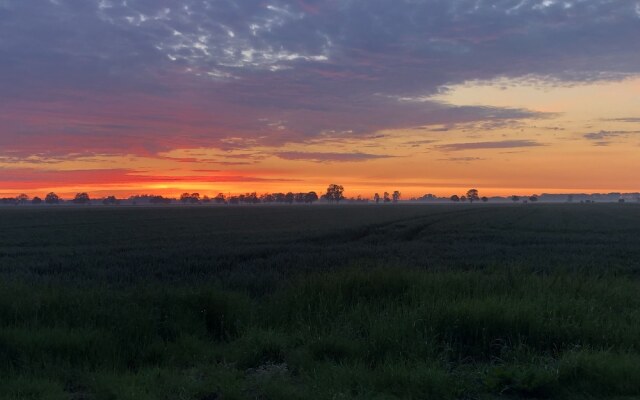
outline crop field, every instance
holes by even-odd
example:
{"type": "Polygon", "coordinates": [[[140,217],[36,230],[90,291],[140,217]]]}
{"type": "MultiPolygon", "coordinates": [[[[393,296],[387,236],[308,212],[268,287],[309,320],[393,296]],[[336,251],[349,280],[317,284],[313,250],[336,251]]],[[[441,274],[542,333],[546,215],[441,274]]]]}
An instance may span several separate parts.
{"type": "Polygon", "coordinates": [[[0,208],[0,399],[194,399],[488,399],[535,398],[568,399],[640,399],[640,206],[635,204],[476,204],[472,205],[315,206],[19,207],[0,208]]]}

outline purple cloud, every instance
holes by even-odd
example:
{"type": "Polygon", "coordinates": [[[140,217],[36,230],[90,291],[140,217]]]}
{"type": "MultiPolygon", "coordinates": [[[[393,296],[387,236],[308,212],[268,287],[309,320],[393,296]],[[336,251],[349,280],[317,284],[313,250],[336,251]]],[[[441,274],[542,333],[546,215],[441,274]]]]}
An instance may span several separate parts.
{"type": "Polygon", "coordinates": [[[588,140],[593,141],[593,146],[607,146],[611,144],[612,139],[622,137],[627,137],[632,134],[640,133],[640,131],[608,131],[600,130],[602,131],[584,134],[583,137],[588,140]]]}
{"type": "Polygon", "coordinates": [[[634,123],[640,123],[640,117],[630,117],[626,118],[623,118],[607,119],[607,121],[619,122],[634,123]]]}
{"type": "Polygon", "coordinates": [[[462,143],[453,143],[436,146],[437,149],[445,152],[449,152],[469,150],[499,149],[517,148],[536,147],[545,146],[538,142],[530,140],[504,140],[502,141],[472,142],[462,143]]]}
{"type": "Polygon", "coordinates": [[[280,152],[275,154],[278,158],[289,160],[301,160],[317,162],[359,162],[378,159],[391,158],[395,156],[383,155],[379,155],[356,152],[354,153],[344,153],[322,152],[300,152],[293,151],[289,152],[280,152]]]}

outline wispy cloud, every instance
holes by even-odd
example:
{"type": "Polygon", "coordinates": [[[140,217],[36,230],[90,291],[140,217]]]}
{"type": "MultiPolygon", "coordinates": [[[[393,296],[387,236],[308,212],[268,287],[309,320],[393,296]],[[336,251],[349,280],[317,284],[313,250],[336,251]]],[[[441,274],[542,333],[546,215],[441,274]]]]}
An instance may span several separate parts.
{"type": "Polygon", "coordinates": [[[585,134],[584,137],[585,138],[589,140],[602,140],[620,136],[627,133],[628,132],[620,131],[607,131],[601,130],[603,131],[589,133],[585,134]]]}
{"type": "Polygon", "coordinates": [[[244,175],[213,170],[207,170],[191,171],[199,174],[172,175],[153,173],[146,171],[123,169],[68,170],[67,171],[25,168],[0,168],[0,187],[23,190],[32,190],[51,187],[79,187],[97,185],[138,185],[143,188],[145,184],[192,182],[228,183],[259,182],[295,182],[299,180],[286,178],[244,175]]]}
{"type": "Polygon", "coordinates": [[[584,138],[588,140],[593,141],[593,145],[598,146],[607,146],[611,144],[613,139],[623,137],[627,137],[632,134],[640,133],[640,131],[610,131],[600,130],[602,131],[588,133],[583,135],[584,138]]]}
{"type": "Polygon", "coordinates": [[[448,158],[444,158],[437,161],[444,161],[458,163],[468,163],[476,161],[480,161],[485,160],[484,158],[474,157],[452,157],[448,158]]]}
{"type": "Polygon", "coordinates": [[[275,153],[276,156],[282,159],[291,160],[300,160],[318,162],[360,162],[378,159],[391,158],[395,156],[371,154],[356,152],[352,153],[312,152],[303,152],[291,151],[289,152],[283,152],[275,153]]]}
{"type": "Polygon", "coordinates": [[[505,140],[501,141],[473,142],[443,144],[435,147],[444,152],[449,152],[469,150],[501,149],[536,147],[544,146],[544,144],[531,140],[505,140]]]}
{"type": "Polygon", "coordinates": [[[432,139],[422,139],[424,140],[419,140],[409,141],[402,144],[405,146],[416,148],[421,147],[425,145],[432,144],[438,142],[438,140],[432,139]]]}
{"type": "Polygon", "coordinates": [[[633,123],[640,123],[640,117],[626,117],[628,118],[623,118],[605,119],[604,121],[620,122],[633,123]]]}

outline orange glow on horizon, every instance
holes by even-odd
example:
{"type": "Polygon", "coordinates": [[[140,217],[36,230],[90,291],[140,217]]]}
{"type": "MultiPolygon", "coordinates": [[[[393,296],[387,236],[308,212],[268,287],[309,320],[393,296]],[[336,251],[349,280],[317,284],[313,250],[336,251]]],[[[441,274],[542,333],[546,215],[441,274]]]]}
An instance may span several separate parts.
{"type": "MultiPolygon", "coordinates": [[[[478,82],[453,88],[436,99],[454,105],[479,105],[497,107],[518,107],[536,111],[553,112],[547,118],[511,121],[495,126],[469,123],[450,126],[441,125],[385,130],[371,135],[320,138],[313,138],[304,143],[294,141],[272,146],[247,144],[226,150],[202,147],[195,143],[180,141],[179,135],[169,144],[172,149],[156,153],[137,148],[145,145],[141,138],[134,138],[132,154],[125,155],[80,155],[50,162],[32,158],[13,160],[0,159],[0,196],[5,197],[26,193],[32,196],[55,192],[67,199],[79,192],[87,192],[94,198],[110,195],[125,197],[137,194],[156,194],[175,198],[184,192],[196,192],[212,197],[219,193],[225,194],[324,191],[329,183],[343,184],[347,197],[362,196],[369,199],[376,192],[400,190],[405,200],[429,193],[444,197],[463,193],[470,188],[477,188],[485,196],[507,196],[512,194],[640,192],[637,172],[640,168],[640,124],[632,118],[640,107],[640,77],[623,81],[566,87],[535,87],[513,83],[505,90],[495,83],[478,82]]],[[[187,106],[183,118],[203,119],[203,110],[189,111],[187,106]]]]}

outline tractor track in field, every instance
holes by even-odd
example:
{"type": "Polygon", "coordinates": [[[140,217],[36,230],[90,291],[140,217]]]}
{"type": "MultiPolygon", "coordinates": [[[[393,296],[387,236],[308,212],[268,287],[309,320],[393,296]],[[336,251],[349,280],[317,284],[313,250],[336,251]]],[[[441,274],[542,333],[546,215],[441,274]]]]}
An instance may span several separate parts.
{"type": "Polygon", "coordinates": [[[337,242],[344,243],[351,243],[365,240],[369,237],[378,236],[383,233],[390,231],[392,235],[394,225],[401,231],[395,236],[404,241],[410,241],[427,229],[436,224],[447,220],[451,218],[476,214],[488,210],[483,208],[468,209],[449,211],[440,213],[421,216],[404,218],[377,224],[369,225],[357,228],[347,229],[336,235],[323,234],[315,237],[300,239],[298,243],[307,243],[325,245],[333,244],[337,242]],[[412,223],[409,226],[397,227],[398,224],[402,224],[408,222],[412,223]],[[419,223],[425,220],[425,223],[419,223]]]}
{"type": "Polygon", "coordinates": [[[410,241],[414,240],[430,227],[439,223],[447,220],[453,217],[466,216],[474,214],[479,214],[483,209],[477,208],[479,209],[467,209],[459,211],[458,210],[440,214],[440,218],[434,219],[425,224],[421,224],[416,226],[410,227],[404,231],[400,233],[400,239],[404,241],[410,241]]]}

